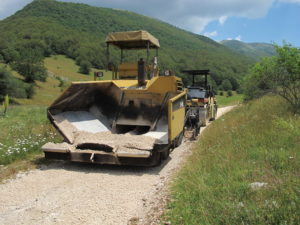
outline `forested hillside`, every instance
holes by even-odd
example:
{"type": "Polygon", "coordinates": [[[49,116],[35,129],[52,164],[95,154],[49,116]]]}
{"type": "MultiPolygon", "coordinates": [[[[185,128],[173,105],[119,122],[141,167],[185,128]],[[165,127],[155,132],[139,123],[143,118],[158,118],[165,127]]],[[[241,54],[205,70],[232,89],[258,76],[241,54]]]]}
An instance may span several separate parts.
{"type": "MultiPolygon", "coordinates": [[[[12,64],[20,58],[28,58],[28,49],[35,49],[29,57],[49,56],[56,54],[63,54],[75,60],[78,65],[90,65],[99,69],[104,68],[106,64],[105,51],[105,38],[108,32],[134,30],[147,30],[160,40],[161,48],[159,56],[159,62],[162,69],[170,69],[175,70],[178,74],[181,69],[210,69],[212,72],[212,76],[217,85],[221,85],[223,80],[228,79],[232,84],[234,90],[238,87],[237,82],[246,72],[253,60],[235,53],[222,45],[206,37],[188,32],[158,20],[127,11],[104,8],[99,8],[81,4],[59,2],[52,0],[36,0],[12,16],[0,22],[0,60],[7,64],[12,64]]],[[[113,52],[113,60],[118,60],[117,52],[113,52]]],[[[40,77],[41,81],[45,77],[40,77]]]]}
{"type": "Polygon", "coordinates": [[[257,61],[258,61],[263,57],[269,57],[274,56],[276,55],[276,51],[274,47],[274,45],[266,43],[247,43],[235,40],[225,40],[221,42],[221,43],[232,50],[247,57],[249,57],[257,61]]]}

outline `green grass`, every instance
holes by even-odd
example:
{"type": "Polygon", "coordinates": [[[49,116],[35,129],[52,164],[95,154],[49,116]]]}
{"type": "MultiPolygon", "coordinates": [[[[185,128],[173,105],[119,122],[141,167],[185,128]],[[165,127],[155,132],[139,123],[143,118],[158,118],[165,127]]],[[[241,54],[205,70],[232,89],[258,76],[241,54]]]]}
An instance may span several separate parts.
{"type": "MultiPolygon", "coordinates": [[[[94,71],[100,71],[104,72],[104,76],[100,79],[105,80],[111,79],[111,72],[108,71],[92,69],[90,74],[86,75],[78,73],[79,67],[75,63],[75,61],[62,55],[56,55],[46,58],[44,63],[49,73],[49,75],[46,82],[36,81],[36,94],[30,99],[14,99],[18,104],[27,105],[38,105],[47,106],[51,104],[68,86],[71,82],[78,81],[91,81],[95,78],[93,75],[94,71]],[[58,76],[63,82],[62,87],[58,78],[58,76]]],[[[14,76],[18,78],[23,80],[23,77],[15,71],[14,71],[8,66],[6,66],[6,69],[10,70],[14,76]]],[[[0,64],[0,66],[5,66],[5,64],[0,64]]]]}
{"type": "Polygon", "coordinates": [[[237,105],[243,102],[243,95],[241,94],[236,94],[236,91],[235,93],[234,91],[232,96],[227,96],[226,92],[224,92],[224,96],[218,95],[216,96],[218,105],[221,107],[233,105],[237,105]]]}
{"type": "Polygon", "coordinates": [[[11,106],[8,110],[6,116],[2,115],[3,111],[3,107],[0,107],[0,165],[7,165],[18,160],[26,159],[28,157],[35,154],[41,154],[41,146],[47,142],[52,141],[57,141],[61,139],[55,130],[49,122],[46,115],[46,107],[36,106],[11,106]]]}
{"type": "Polygon", "coordinates": [[[52,75],[60,77],[68,82],[77,81],[90,81],[94,79],[94,75],[93,75],[95,71],[100,71],[104,72],[104,77],[101,79],[106,80],[110,80],[112,75],[110,71],[100,70],[92,68],[90,74],[88,75],[81,74],[77,71],[79,71],[79,66],[75,64],[74,60],[70,59],[63,55],[53,55],[55,56],[47,57],[45,60],[45,65],[47,69],[50,73],[50,77],[52,75]]]}
{"type": "Polygon", "coordinates": [[[241,106],[216,121],[206,129],[188,161],[175,180],[171,188],[171,199],[164,219],[171,221],[171,225],[180,224],[194,225],[209,224],[228,224],[232,225],[249,224],[300,224],[300,158],[300,116],[286,112],[285,102],[273,97],[266,97],[241,106]],[[264,187],[256,190],[249,187],[252,182],[259,182],[268,183],[264,187]]]}

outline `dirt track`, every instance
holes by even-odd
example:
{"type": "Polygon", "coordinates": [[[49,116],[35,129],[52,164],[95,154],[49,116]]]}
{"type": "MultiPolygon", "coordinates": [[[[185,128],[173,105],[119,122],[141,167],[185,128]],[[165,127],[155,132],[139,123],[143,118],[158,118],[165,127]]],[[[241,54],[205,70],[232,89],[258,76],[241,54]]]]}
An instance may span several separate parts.
{"type": "MultiPolygon", "coordinates": [[[[5,183],[0,185],[0,224],[83,224],[120,225],[137,222],[140,217],[140,224],[147,223],[143,220],[150,209],[153,209],[159,200],[157,196],[158,192],[162,191],[168,179],[180,166],[190,152],[191,147],[193,143],[189,142],[185,142],[171,153],[170,158],[159,167],[149,168],[104,166],[76,164],[65,162],[53,163],[36,170],[18,174],[16,179],[9,180],[5,183]]],[[[218,110],[219,117],[233,108],[231,107],[225,107],[218,110]]]]}

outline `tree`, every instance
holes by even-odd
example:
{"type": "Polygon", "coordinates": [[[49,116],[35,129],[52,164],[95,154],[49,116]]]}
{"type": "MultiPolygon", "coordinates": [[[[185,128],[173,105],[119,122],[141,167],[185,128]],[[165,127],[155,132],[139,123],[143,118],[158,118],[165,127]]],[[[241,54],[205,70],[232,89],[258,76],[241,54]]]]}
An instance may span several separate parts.
{"type": "Polygon", "coordinates": [[[25,77],[25,82],[32,83],[36,80],[42,81],[46,81],[47,76],[47,72],[45,67],[44,66],[43,57],[43,53],[41,49],[32,47],[33,46],[24,46],[20,51],[20,55],[13,65],[13,68],[23,76],[25,77]]]}
{"type": "Polygon", "coordinates": [[[226,91],[231,90],[232,90],[232,85],[230,81],[231,80],[225,79],[227,80],[223,80],[221,86],[222,90],[226,91]]]}
{"type": "Polygon", "coordinates": [[[235,77],[230,77],[229,79],[232,86],[232,90],[236,90],[235,91],[239,88],[239,84],[237,80],[238,79],[233,78],[235,77]]]}
{"type": "Polygon", "coordinates": [[[9,47],[5,49],[2,52],[2,53],[4,60],[5,63],[11,63],[16,60],[19,56],[18,50],[17,52],[14,48],[11,47],[9,47]]]}
{"type": "Polygon", "coordinates": [[[1,103],[4,99],[4,96],[8,94],[9,84],[9,72],[4,69],[5,68],[0,68],[0,101],[1,103]]]}
{"type": "Polygon", "coordinates": [[[282,97],[291,105],[294,112],[300,112],[300,49],[293,47],[289,44],[284,43],[283,47],[275,46],[278,55],[274,57],[270,58],[265,58],[260,62],[255,65],[251,70],[250,74],[246,77],[245,84],[245,94],[248,99],[255,98],[267,93],[273,93],[278,95],[282,97]]]}
{"type": "Polygon", "coordinates": [[[4,68],[0,67],[0,102],[2,102],[3,101],[5,96],[8,95],[11,97],[25,98],[27,95],[25,90],[26,86],[26,84],[20,80],[16,78],[14,78],[8,70],[4,68]]]}
{"type": "Polygon", "coordinates": [[[79,72],[83,74],[89,74],[92,66],[90,62],[85,60],[84,60],[80,62],[80,65],[79,72]]]}
{"type": "Polygon", "coordinates": [[[230,90],[228,91],[227,92],[227,96],[230,97],[233,95],[232,91],[230,90]]]}

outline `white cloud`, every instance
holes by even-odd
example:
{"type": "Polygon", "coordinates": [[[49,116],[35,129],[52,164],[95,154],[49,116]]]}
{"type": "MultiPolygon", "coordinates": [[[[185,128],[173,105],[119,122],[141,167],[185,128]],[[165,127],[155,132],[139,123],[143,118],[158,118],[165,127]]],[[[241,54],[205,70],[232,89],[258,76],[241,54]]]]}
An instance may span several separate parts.
{"type": "Polygon", "coordinates": [[[221,16],[219,19],[220,26],[221,25],[223,25],[226,21],[228,17],[226,16],[221,16]]]}
{"type": "Polygon", "coordinates": [[[241,41],[241,35],[236,36],[238,37],[232,38],[230,37],[225,40],[234,40],[241,41]]]}
{"type": "MultiPolygon", "coordinates": [[[[163,0],[114,0],[63,0],[61,1],[86,3],[95,6],[122,9],[136,12],[145,15],[160,19],[177,26],[200,34],[208,24],[213,21],[218,21],[220,25],[224,24],[228,18],[233,16],[237,17],[254,18],[260,18],[267,14],[268,11],[274,3],[282,2],[289,3],[300,3],[300,0],[163,0]]],[[[0,0],[0,19],[13,14],[15,11],[20,9],[33,0],[0,0]]]]}
{"type": "Polygon", "coordinates": [[[218,35],[218,32],[217,31],[214,31],[210,32],[206,32],[202,35],[209,37],[214,37],[218,35]]]}
{"type": "Polygon", "coordinates": [[[241,35],[237,35],[239,36],[235,37],[234,41],[235,40],[241,41],[241,35]]]}

